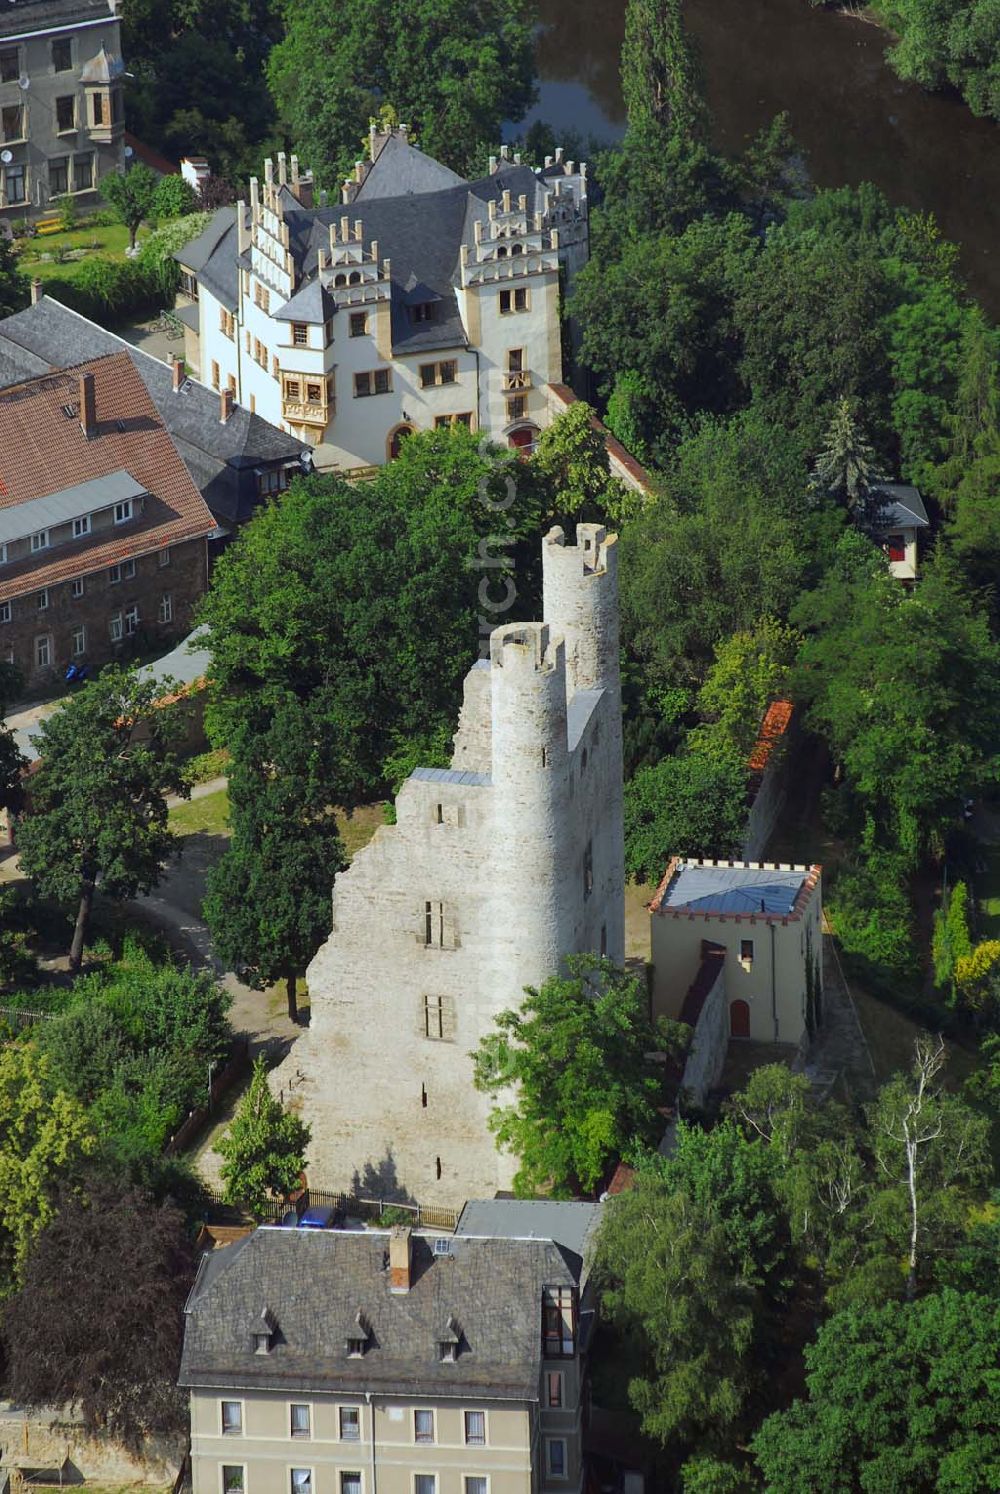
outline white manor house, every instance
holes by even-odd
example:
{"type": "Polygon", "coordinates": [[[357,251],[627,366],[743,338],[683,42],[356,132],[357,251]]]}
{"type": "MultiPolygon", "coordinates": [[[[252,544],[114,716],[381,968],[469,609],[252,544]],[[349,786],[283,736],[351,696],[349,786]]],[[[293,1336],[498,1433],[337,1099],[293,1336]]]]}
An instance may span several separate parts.
{"type": "Polygon", "coordinates": [[[319,469],[355,470],[383,464],[410,432],[463,424],[511,446],[531,448],[539,431],[574,397],[563,385],[561,299],[588,254],[587,166],[555,156],[534,170],[503,148],[484,179],[469,182],[418,150],[403,127],[370,135],[369,156],[343,186],[341,204],[315,203],[312,180],[294,156],[266,162],[264,184],[250,180],[250,201],[218,211],[203,233],[179,252],[183,283],[179,309],[186,328],[188,361],[198,365],[203,382],[231,392],[238,403],[312,445],[319,469]]]}

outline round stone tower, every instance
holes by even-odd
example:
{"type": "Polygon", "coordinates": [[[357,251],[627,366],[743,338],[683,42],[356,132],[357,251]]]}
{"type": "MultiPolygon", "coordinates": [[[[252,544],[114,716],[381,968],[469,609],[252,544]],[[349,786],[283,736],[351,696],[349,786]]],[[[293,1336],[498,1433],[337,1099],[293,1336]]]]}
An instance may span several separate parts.
{"type": "Polygon", "coordinates": [[[608,536],[604,527],[596,524],[578,524],[575,544],[567,545],[563,529],[555,525],[543,540],[543,616],[554,633],[566,636],[567,682],[569,691],[606,688],[620,701],[620,673],[617,564],[617,536],[608,536]]]}

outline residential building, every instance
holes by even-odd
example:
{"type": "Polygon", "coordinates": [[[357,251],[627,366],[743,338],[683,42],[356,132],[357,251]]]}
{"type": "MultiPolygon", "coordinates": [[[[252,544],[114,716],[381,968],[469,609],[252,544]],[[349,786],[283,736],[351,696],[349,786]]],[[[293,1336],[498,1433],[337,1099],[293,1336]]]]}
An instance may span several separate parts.
{"type": "Polygon", "coordinates": [[[312,467],[307,445],[235,403],[231,390],[213,391],[188,375],[177,356],[168,364],[119,338],[51,298],[41,295],[37,281],[33,289],[33,304],[24,311],[0,321],[0,388],[107,354],[126,353],[139,374],[163,424],[221,530],[226,532],[250,518],[259,506],[282,491],[292,477],[312,467]]]}
{"type": "Polygon", "coordinates": [[[916,580],[918,573],[918,540],[922,532],[929,529],[929,521],[920,491],[910,484],[886,483],[879,488],[886,501],[879,517],[877,536],[884,548],[892,575],[898,579],[907,582],[916,580]]]}
{"type": "Polygon", "coordinates": [[[193,1494],[549,1494],[579,1494],[584,1484],[582,1433],[587,1355],[594,1313],[583,1305],[587,1267],[580,1255],[548,1238],[427,1237],[402,1228],[389,1232],[265,1228],[205,1256],[186,1307],[185,1339],[179,1382],[190,1395],[193,1494]]]}
{"type": "Polygon", "coordinates": [[[117,0],[16,0],[0,10],[0,217],[15,221],[36,215],[67,194],[87,208],[99,198],[99,182],[106,173],[124,170],[123,68],[117,0]]]}
{"type": "Polygon", "coordinates": [[[274,1091],[301,1111],[312,1129],[310,1179],[316,1186],[350,1190],[356,1174],[383,1193],[451,1206],[510,1187],[517,1160],[498,1152],[487,1122],[493,1100],[474,1089],[471,1054],[501,1011],[521,1005],[525,988],[558,973],[567,954],[590,951],[624,962],[624,863],[616,538],[597,525],[583,524],[571,544],[557,527],[543,541],[544,622],[504,624],[489,636],[489,652],[467,674],[451,769],[417,768],[399,791],[395,825],[380,827],[333,887],[333,930],[307,970],[312,1019],[287,1060],[270,1075],[274,1091]]]}
{"type": "Polygon", "coordinates": [[[152,647],[190,632],[194,605],[207,586],[207,540],[216,524],[171,440],[129,355],[119,352],[0,391],[0,658],[17,664],[33,688],[61,675],[69,664],[97,666],[145,642],[152,647]]]}
{"type": "Polygon", "coordinates": [[[822,914],[821,867],[770,863],[696,860],[673,857],[650,905],[654,1014],[683,1019],[695,1027],[706,1003],[714,993],[714,1011],[722,1013],[718,1029],[723,1043],[729,1038],[750,1038],[763,1043],[798,1045],[822,1014],[822,914]]]}
{"type": "Polygon", "coordinates": [[[587,166],[563,159],[561,150],[536,171],[503,150],[484,178],[468,182],[418,150],[402,126],[387,133],[370,132],[369,159],[358,163],[337,204],[314,203],[311,177],[300,171],[296,156],[266,162],[264,183],[251,179],[249,202],[219,210],[203,233],[177,255],[183,270],[181,313],[196,338],[201,378],[219,388],[233,381],[238,400],[314,445],[318,468],[361,469],[387,462],[411,432],[462,424],[528,450],[553,415],[547,389],[563,381],[561,299],[588,253],[587,166]]]}

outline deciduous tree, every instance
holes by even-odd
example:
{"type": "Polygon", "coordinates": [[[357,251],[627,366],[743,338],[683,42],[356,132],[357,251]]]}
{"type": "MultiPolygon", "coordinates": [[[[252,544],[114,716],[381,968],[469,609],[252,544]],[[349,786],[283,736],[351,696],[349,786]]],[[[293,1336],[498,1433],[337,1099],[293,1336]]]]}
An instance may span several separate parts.
{"type": "Polygon", "coordinates": [[[134,249],[138,230],[142,222],[152,215],[157,187],[157,178],[149,167],[140,162],[134,165],[125,174],[109,173],[102,179],[102,193],[128,230],[130,248],[134,249]]]}

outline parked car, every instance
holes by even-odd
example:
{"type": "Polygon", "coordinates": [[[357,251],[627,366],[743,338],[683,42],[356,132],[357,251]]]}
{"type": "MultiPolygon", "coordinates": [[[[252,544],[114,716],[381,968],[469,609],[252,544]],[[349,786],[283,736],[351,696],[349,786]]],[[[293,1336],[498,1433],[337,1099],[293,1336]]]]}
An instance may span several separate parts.
{"type": "Polygon", "coordinates": [[[301,1229],[323,1229],[332,1228],[343,1222],[343,1212],[331,1206],[313,1205],[306,1209],[299,1218],[297,1227],[301,1229]]]}

